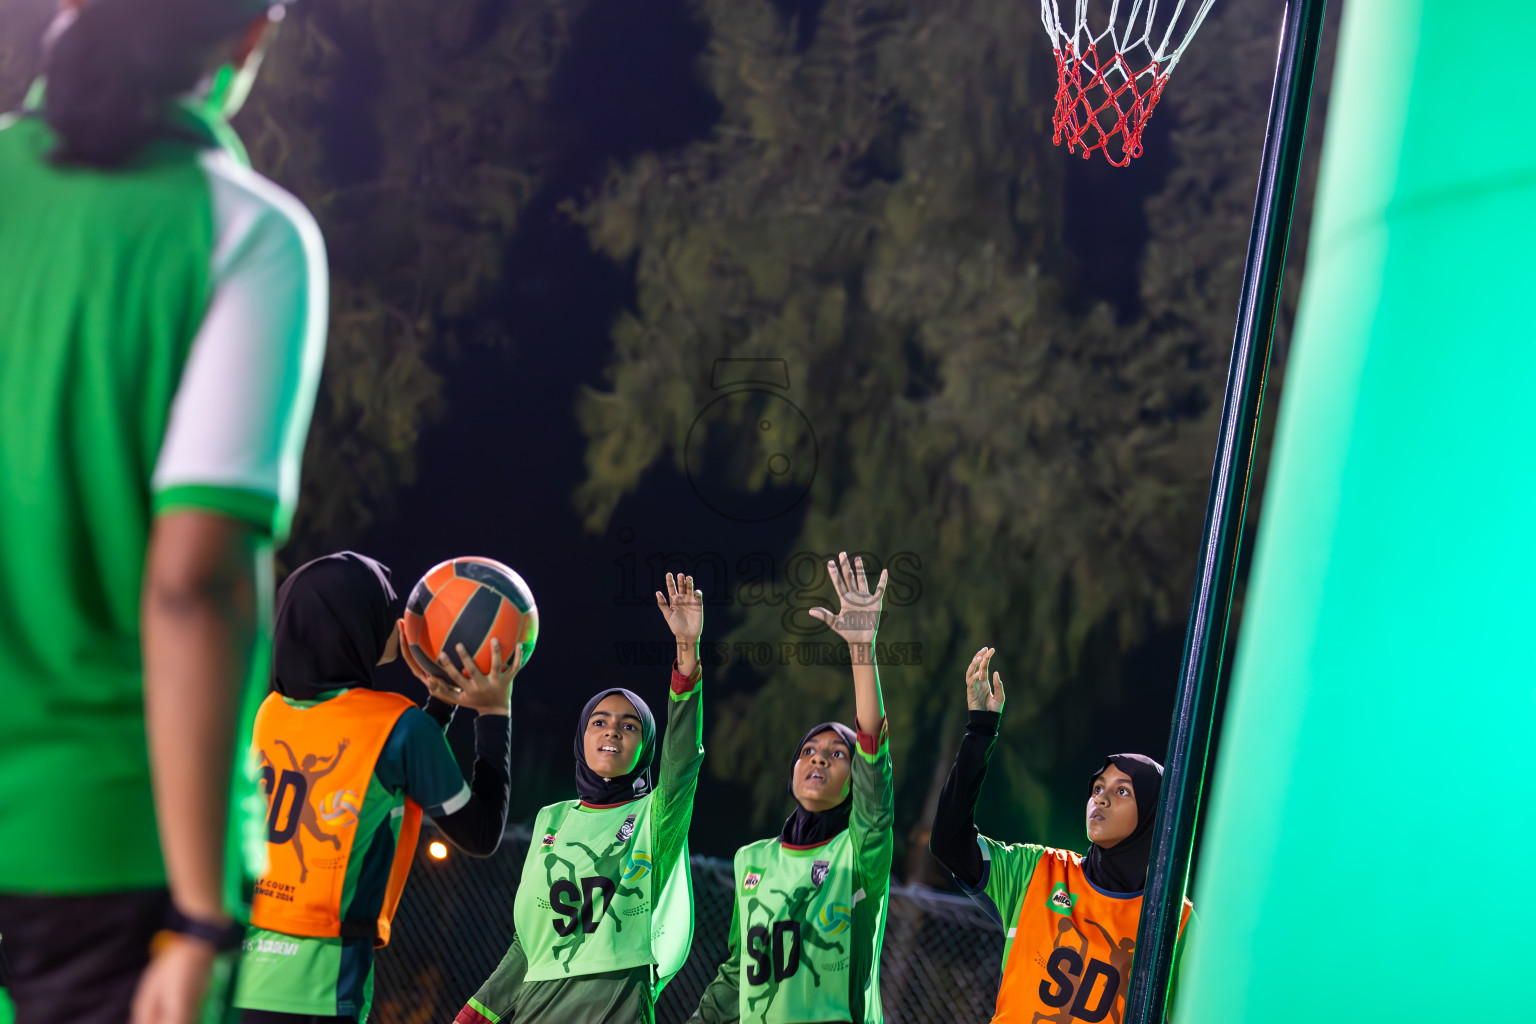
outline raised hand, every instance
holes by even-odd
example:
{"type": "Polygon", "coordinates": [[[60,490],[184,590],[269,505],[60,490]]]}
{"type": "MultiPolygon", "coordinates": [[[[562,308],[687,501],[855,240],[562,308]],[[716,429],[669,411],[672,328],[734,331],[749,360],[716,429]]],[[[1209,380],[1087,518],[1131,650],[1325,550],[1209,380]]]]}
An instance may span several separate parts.
{"type": "Polygon", "coordinates": [[[1005,692],[999,672],[992,672],[990,685],[988,681],[988,671],[995,649],[984,647],[976,653],[966,671],[967,701],[969,710],[1002,712],[1005,701],[1005,692]]]}
{"type": "Polygon", "coordinates": [[[884,570],[873,593],[869,589],[861,557],[855,558],[851,565],[847,553],[842,552],[839,561],[829,561],[826,566],[840,601],[840,611],[835,615],[826,608],[818,607],[810,609],[809,614],[827,624],[850,644],[872,645],[875,641],[888,573],[884,570]]]}
{"type": "Polygon", "coordinates": [[[694,588],[694,577],[668,573],[666,577],[667,592],[665,596],[659,591],[655,592],[658,606],[662,611],[669,627],[680,645],[691,645],[697,642],[702,632],[703,616],[703,593],[694,588]]]}

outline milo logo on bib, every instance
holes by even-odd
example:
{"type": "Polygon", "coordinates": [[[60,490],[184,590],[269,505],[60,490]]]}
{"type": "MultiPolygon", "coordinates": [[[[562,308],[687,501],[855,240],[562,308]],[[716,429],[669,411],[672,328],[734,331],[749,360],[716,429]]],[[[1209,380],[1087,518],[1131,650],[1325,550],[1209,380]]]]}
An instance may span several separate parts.
{"type": "Polygon", "coordinates": [[[1053,888],[1048,898],[1048,909],[1056,913],[1070,916],[1076,897],[1069,892],[1064,884],[1057,882],[1053,888]]]}

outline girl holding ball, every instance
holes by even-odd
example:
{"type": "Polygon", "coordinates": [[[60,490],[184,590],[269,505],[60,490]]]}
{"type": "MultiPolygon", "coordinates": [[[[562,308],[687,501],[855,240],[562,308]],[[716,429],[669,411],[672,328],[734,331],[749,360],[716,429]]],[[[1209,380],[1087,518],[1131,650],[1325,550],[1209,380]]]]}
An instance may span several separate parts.
{"type": "Polygon", "coordinates": [[[514,904],[515,936],[500,965],[456,1016],[457,1024],[572,1024],[631,1024],[654,1021],[656,996],[685,960],[692,935],[693,911],[686,840],[703,752],[699,640],[703,623],[703,596],[690,576],[667,574],[667,595],[657,592],[657,603],[677,643],[667,702],[666,736],[658,744],[654,718],[644,699],[624,688],[608,688],[591,697],[576,724],[574,743],[576,797],[539,810],[514,904]],[[651,767],[660,747],[660,765],[653,782],[651,767]]]}

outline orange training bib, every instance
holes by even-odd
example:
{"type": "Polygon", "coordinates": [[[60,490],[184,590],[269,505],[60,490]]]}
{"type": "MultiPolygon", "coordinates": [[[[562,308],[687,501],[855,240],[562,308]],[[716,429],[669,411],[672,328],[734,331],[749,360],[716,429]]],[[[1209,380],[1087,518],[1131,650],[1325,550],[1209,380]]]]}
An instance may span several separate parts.
{"type": "Polygon", "coordinates": [[[262,788],[269,802],[267,829],[269,869],[257,882],[250,919],[258,927],[298,936],[337,937],[342,931],[341,915],[349,864],[360,826],[366,829],[366,844],[380,827],[392,828],[391,815],[402,816],[386,894],[376,927],[375,945],[387,944],[391,920],[412,862],[420,821],[420,808],[407,799],[385,806],[364,804],[378,759],[400,715],[416,705],[401,695],[357,688],[306,708],[293,707],[275,692],[267,697],[256,716],[252,743],[260,765],[262,788]]]}
{"type": "MultiPolygon", "coordinates": [[[[1090,1024],[1108,1019],[1116,1024],[1123,1020],[1142,897],[1116,898],[1097,891],[1089,883],[1081,867],[1081,855],[1047,847],[1035,867],[1019,913],[999,991],[993,1024],[1090,1024]]],[[[1181,935],[1193,906],[1186,899],[1180,924],[1181,935]]]]}

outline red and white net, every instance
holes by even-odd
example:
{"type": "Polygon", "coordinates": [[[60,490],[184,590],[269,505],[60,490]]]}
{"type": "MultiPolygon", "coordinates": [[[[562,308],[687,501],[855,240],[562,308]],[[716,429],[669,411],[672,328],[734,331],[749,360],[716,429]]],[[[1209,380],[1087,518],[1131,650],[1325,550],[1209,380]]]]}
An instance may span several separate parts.
{"type": "Polygon", "coordinates": [[[1042,22],[1051,34],[1059,74],[1054,117],[1054,142],[1076,153],[1079,145],[1086,160],[1097,149],[1115,166],[1126,166],[1142,152],[1141,134],[1185,48],[1205,18],[1213,0],[1041,0],[1042,22]],[[1059,7],[1069,7],[1070,18],[1063,19],[1059,7]]]}

